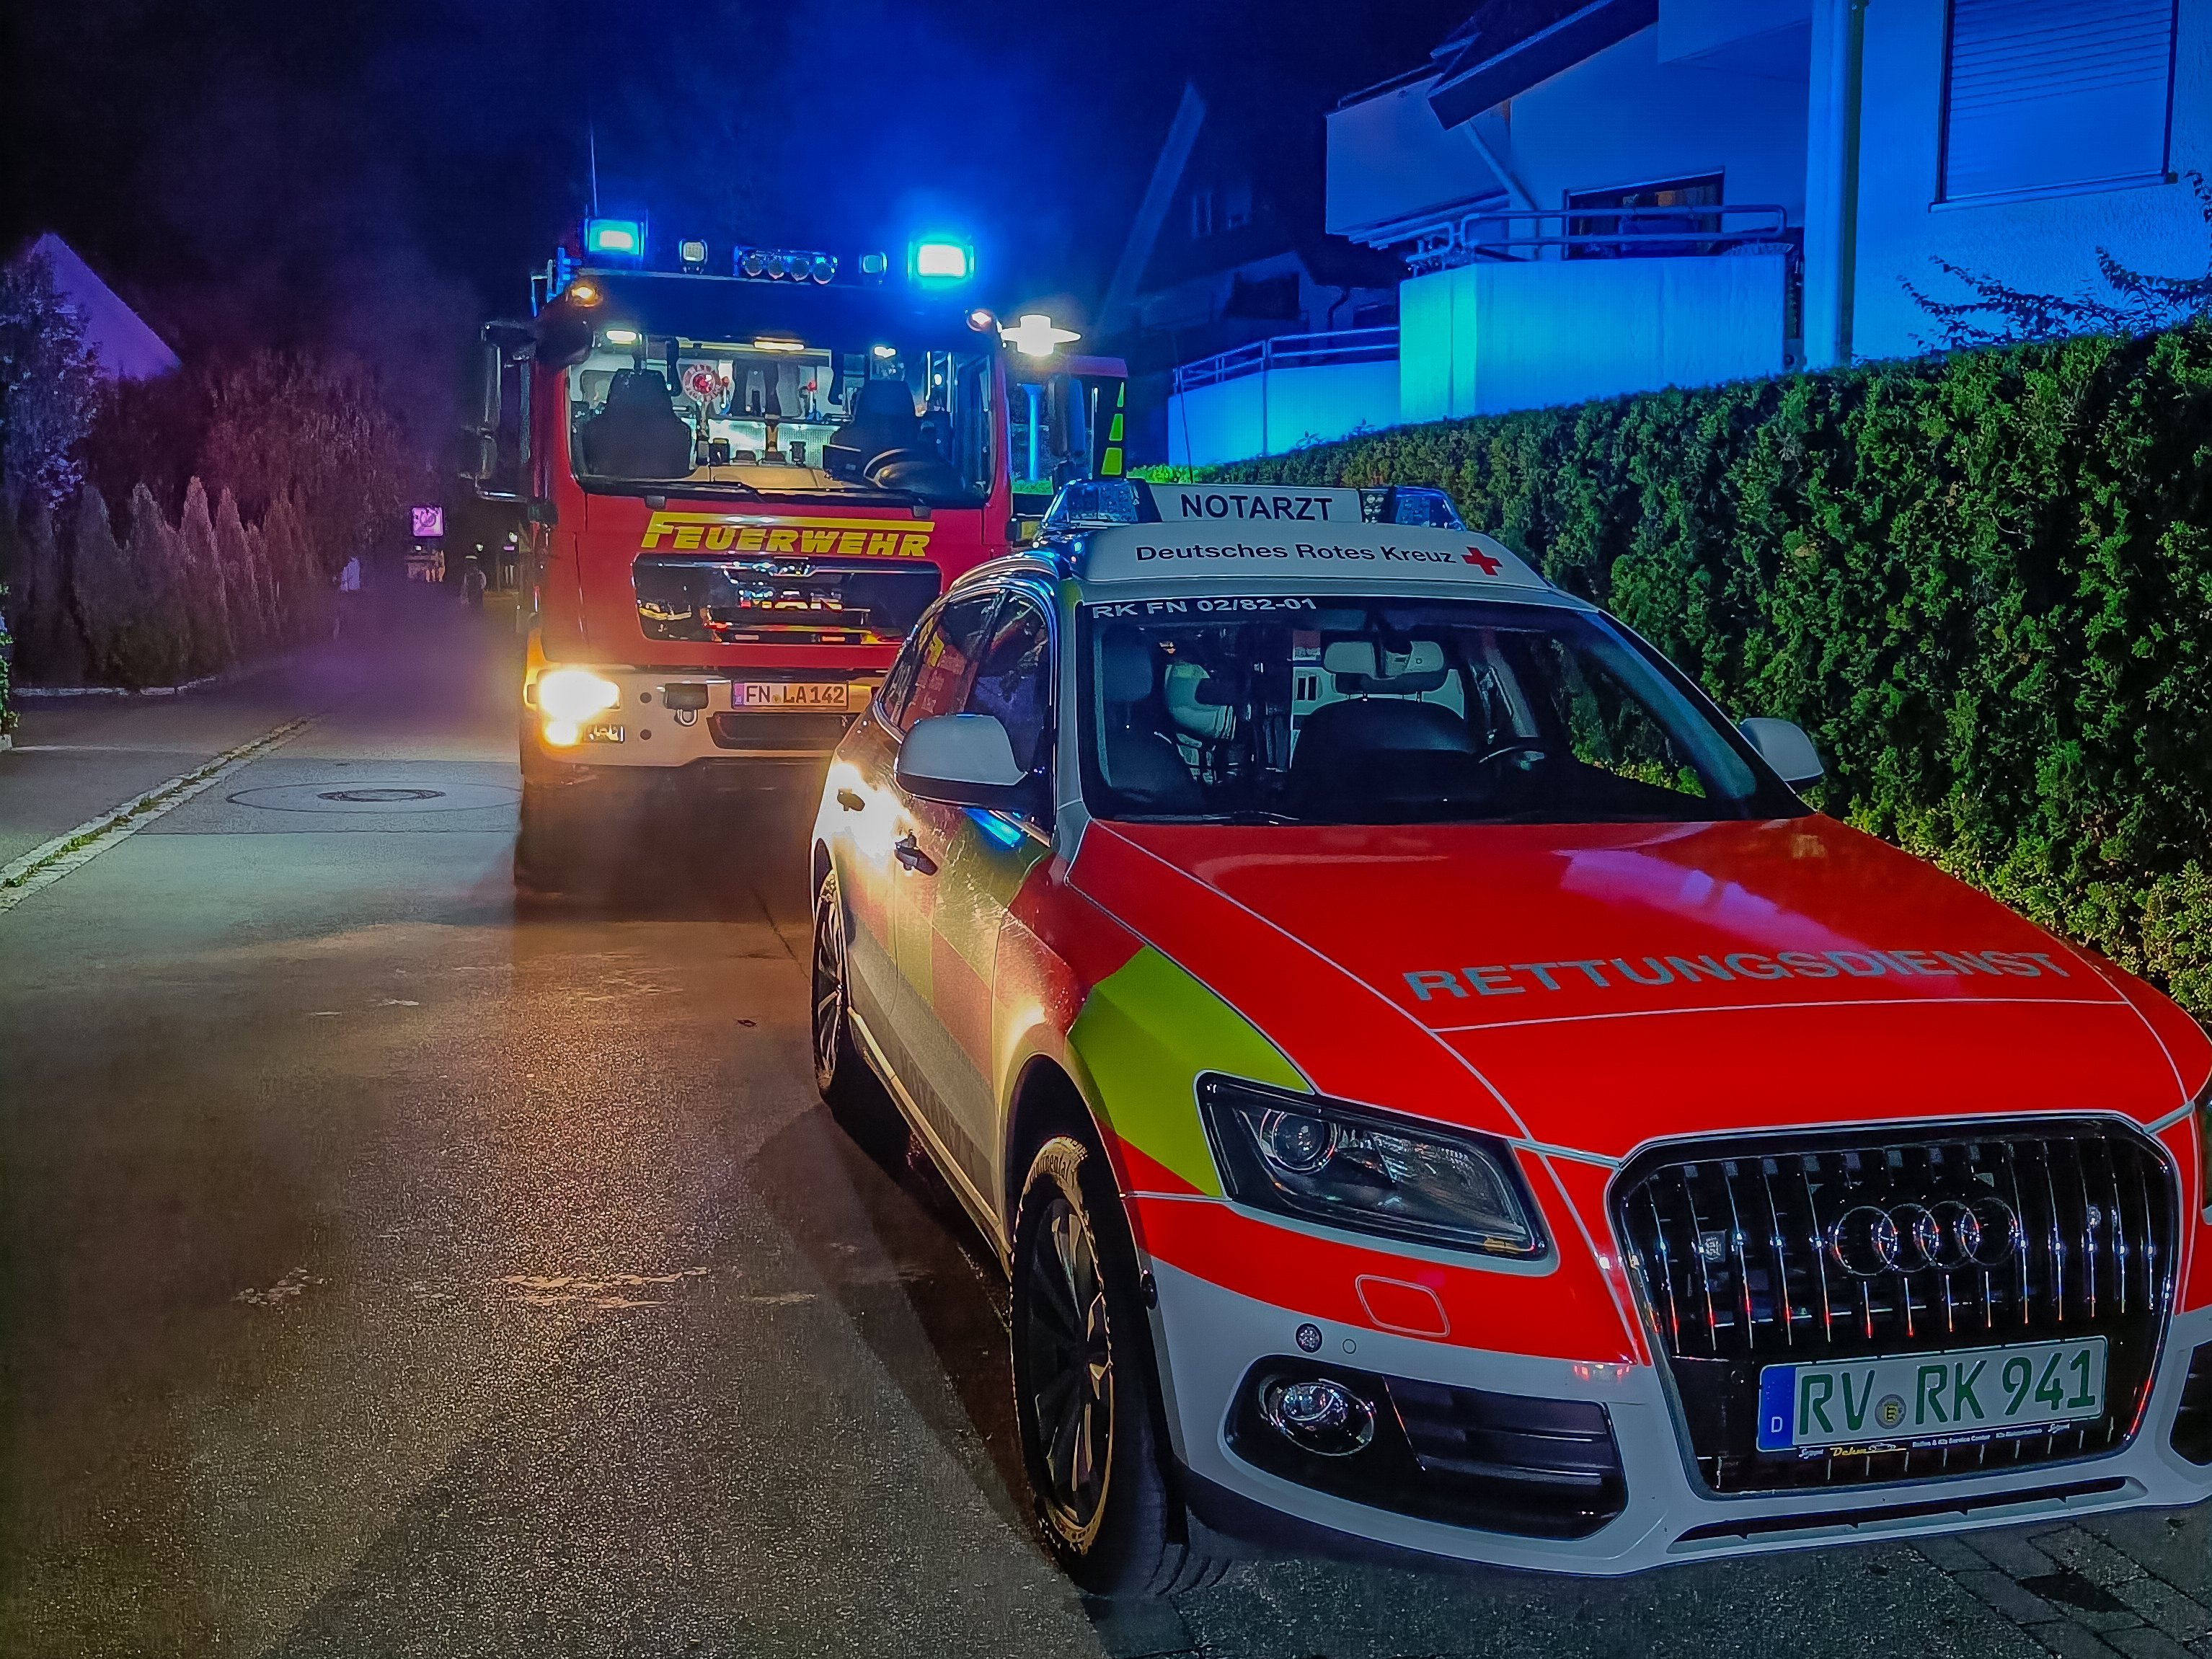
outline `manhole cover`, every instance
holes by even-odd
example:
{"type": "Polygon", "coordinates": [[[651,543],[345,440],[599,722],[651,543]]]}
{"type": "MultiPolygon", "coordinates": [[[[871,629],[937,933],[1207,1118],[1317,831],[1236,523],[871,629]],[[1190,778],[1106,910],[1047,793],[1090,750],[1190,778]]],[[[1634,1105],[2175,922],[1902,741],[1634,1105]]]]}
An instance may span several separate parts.
{"type": "Polygon", "coordinates": [[[519,792],[511,786],[455,781],[435,787],[368,781],[349,784],[328,778],[318,781],[248,788],[227,797],[238,805],[266,811],[368,817],[390,815],[400,817],[487,809],[512,810],[519,792]]]}

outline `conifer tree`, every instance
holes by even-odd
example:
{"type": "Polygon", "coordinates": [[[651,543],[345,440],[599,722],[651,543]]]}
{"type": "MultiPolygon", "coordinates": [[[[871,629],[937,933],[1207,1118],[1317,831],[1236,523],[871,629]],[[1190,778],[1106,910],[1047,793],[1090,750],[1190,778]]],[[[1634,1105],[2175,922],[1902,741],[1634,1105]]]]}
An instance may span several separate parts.
{"type": "Polygon", "coordinates": [[[319,565],[298,506],[289,494],[280,494],[272,500],[265,523],[269,532],[270,560],[276,575],[288,635],[294,640],[310,640],[328,636],[330,590],[319,565]]]}
{"type": "Polygon", "coordinates": [[[113,531],[106,502],[99,489],[88,483],[81,490],[76,510],[70,568],[71,586],[86,641],[91,674],[100,682],[133,685],[145,683],[138,675],[138,649],[134,636],[140,625],[141,599],[113,531]]]}
{"type": "Polygon", "coordinates": [[[131,501],[130,528],[123,555],[131,579],[143,598],[145,667],[142,684],[173,684],[188,677],[192,647],[190,619],[178,568],[180,555],[179,532],[168,523],[151,489],[143,482],[135,486],[131,501]]]}
{"type": "Polygon", "coordinates": [[[277,612],[276,590],[264,526],[259,524],[245,526],[245,536],[259,612],[260,625],[265,651],[280,651],[286,641],[282,623],[277,612]]]}
{"type": "Polygon", "coordinates": [[[222,671],[236,659],[216,532],[204,487],[197,476],[188,484],[179,534],[177,568],[191,632],[191,673],[199,677],[222,671]]]}
{"type": "Polygon", "coordinates": [[[234,494],[227,485],[221,491],[213,516],[215,541],[229,621],[234,660],[243,662],[260,656],[267,645],[263,601],[254,576],[253,562],[234,494]]]}
{"type": "Polygon", "coordinates": [[[82,682],[87,658],[69,582],[67,552],[58,533],[52,514],[44,501],[35,498],[20,520],[15,548],[12,623],[16,638],[16,672],[24,684],[70,686],[82,682]]]}

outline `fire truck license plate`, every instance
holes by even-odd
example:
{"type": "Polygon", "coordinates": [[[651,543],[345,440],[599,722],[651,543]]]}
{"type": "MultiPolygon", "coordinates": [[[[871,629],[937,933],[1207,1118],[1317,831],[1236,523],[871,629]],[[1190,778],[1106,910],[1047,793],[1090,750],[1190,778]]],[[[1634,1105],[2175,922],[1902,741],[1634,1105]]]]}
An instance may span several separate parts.
{"type": "Polygon", "coordinates": [[[733,686],[733,707],[744,708],[779,708],[845,710],[848,706],[849,686],[844,682],[825,683],[769,682],[765,683],[738,683],[733,686]]]}
{"type": "Polygon", "coordinates": [[[2105,1409],[2106,1341],[2099,1337],[1826,1364],[1769,1365],[1761,1370],[1757,1445],[1762,1452],[1864,1444],[1985,1439],[2101,1414],[2105,1409]]]}

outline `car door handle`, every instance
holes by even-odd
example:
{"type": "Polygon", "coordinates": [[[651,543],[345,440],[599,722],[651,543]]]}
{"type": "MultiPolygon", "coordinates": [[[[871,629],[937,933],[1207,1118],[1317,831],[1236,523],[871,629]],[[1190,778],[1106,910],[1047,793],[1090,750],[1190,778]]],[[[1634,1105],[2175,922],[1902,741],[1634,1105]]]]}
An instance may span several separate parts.
{"type": "Polygon", "coordinates": [[[838,805],[847,811],[858,812],[865,811],[866,804],[860,796],[849,788],[841,788],[836,791],[835,798],[838,805]]]}
{"type": "Polygon", "coordinates": [[[894,854],[900,863],[911,871],[922,875],[933,875],[937,872],[939,866],[928,854],[921,850],[912,834],[899,839],[894,845],[894,854]]]}

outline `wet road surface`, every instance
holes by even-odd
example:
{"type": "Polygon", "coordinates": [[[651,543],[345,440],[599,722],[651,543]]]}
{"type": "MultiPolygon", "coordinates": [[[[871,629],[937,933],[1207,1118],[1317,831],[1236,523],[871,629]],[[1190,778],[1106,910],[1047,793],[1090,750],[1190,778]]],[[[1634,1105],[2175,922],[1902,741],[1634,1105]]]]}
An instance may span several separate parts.
{"type": "MultiPolygon", "coordinates": [[[[1011,1435],[1001,1285],[947,1194],[900,1146],[858,1146],[814,1100],[805,1034],[806,776],[695,805],[641,833],[626,872],[584,900],[517,909],[509,875],[515,799],[509,635],[447,618],[288,677],[267,715],[313,722],[0,916],[0,1653],[13,1655],[990,1654],[1435,1655],[2203,1653],[2212,1638],[2202,1511],[1954,1544],[1829,1551],[1593,1584],[1269,1561],[1175,1601],[1113,1609],[1075,1596],[1030,1537],[1011,1435]]],[[[0,757],[0,812],[25,775],[0,757]]]]}

